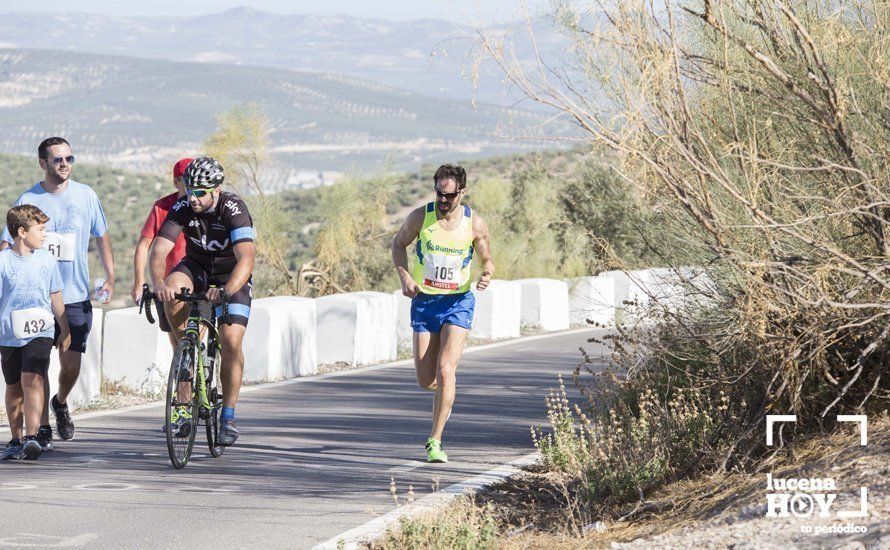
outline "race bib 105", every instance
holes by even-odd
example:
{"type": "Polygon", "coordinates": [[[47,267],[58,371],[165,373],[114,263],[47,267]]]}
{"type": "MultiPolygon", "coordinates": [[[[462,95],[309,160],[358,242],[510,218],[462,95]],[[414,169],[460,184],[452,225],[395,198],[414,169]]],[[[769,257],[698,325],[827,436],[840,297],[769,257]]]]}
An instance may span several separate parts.
{"type": "Polygon", "coordinates": [[[429,287],[447,290],[457,290],[463,282],[461,270],[463,260],[460,256],[456,256],[440,254],[428,254],[425,259],[424,268],[424,284],[429,287]]]}

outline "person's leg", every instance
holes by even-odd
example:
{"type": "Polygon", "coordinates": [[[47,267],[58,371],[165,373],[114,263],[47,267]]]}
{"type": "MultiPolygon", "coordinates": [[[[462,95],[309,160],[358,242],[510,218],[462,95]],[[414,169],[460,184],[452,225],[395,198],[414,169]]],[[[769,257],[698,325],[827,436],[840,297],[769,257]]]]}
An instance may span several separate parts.
{"type": "Polygon", "coordinates": [[[456,370],[468,336],[468,329],[458,326],[445,323],[440,332],[440,346],[436,368],[436,392],[437,396],[432,429],[430,438],[441,442],[444,428],[454,403],[456,388],[456,370]]]}
{"type": "Polygon", "coordinates": [[[12,439],[20,439],[22,435],[22,401],[21,378],[21,347],[0,347],[0,368],[6,385],[5,392],[5,406],[12,439]]]}
{"type": "Polygon", "coordinates": [[[234,322],[231,326],[222,324],[219,329],[221,342],[221,354],[222,364],[220,372],[223,392],[223,407],[234,409],[237,403],[242,383],[244,363],[244,357],[242,349],[242,341],[247,327],[234,322]]]}
{"type": "Polygon", "coordinates": [[[24,415],[25,435],[36,436],[40,427],[41,415],[45,407],[44,381],[45,377],[31,372],[22,373],[21,389],[23,396],[24,415]]]}
{"type": "Polygon", "coordinates": [[[22,385],[20,381],[19,383],[7,384],[5,392],[5,403],[8,421],[11,434],[11,439],[21,439],[23,427],[23,402],[22,385]]]}
{"type": "Polygon", "coordinates": [[[244,357],[242,349],[243,337],[247,326],[235,322],[231,326],[223,324],[219,328],[220,334],[221,356],[220,379],[222,383],[223,404],[220,416],[220,428],[218,436],[218,443],[225,446],[233,445],[240,435],[235,419],[235,411],[242,383],[244,363],[244,357]]]}
{"type": "Polygon", "coordinates": [[[437,358],[439,350],[439,334],[428,332],[413,332],[413,349],[415,370],[418,384],[421,388],[435,391],[436,387],[436,370],[437,358]]]}
{"type": "Polygon", "coordinates": [[[68,396],[72,390],[78,379],[81,367],[82,352],[69,350],[59,353],[60,364],[59,387],[56,397],[57,404],[66,405],[68,396]]]}
{"type": "MultiPolygon", "coordinates": [[[[189,312],[185,303],[175,300],[164,303],[164,311],[171,327],[172,342],[177,343],[182,337],[189,312]]],[[[193,276],[184,262],[179,264],[167,278],[165,283],[168,287],[176,289],[177,294],[182,288],[186,288],[191,292],[196,291],[193,276]]]]}
{"type": "Polygon", "coordinates": [[[45,382],[48,377],[48,370],[53,339],[41,337],[31,341],[21,349],[21,378],[24,403],[25,427],[26,436],[38,436],[41,420],[46,408],[46,401],[45,382]]]}

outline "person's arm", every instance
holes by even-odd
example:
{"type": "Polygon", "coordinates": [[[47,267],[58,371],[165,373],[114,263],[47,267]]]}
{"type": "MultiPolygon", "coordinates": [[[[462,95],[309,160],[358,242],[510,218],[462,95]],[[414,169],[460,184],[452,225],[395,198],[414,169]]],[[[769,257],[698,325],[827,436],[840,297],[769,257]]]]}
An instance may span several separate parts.
{"type": "Polygon", "coordinates": [[[176,289],[167,288],[165,279],[166,259],[168,254],[173,250],[175,242],[164,235],[159,235],[151,247],[149,264],[154,292],[158,299],[162,302],[166,302],[172,300],[176,289]]]}
{"type": "Polygon", "coordinates": [[[425,214],[425,207],[420,207],[411,212],[393,239],[391,250],[393,262],[396,268],[402,287],[402,294],[410,298],[414,297],[421,291],[408,270],[407,247],[418,237],[423,225],[425,214]]]}
{"type": "MultiPolygon", "coordinates": [[[[224,288],[229,297],[241,289],[248,281],[253,271],[255,260],[256,247],[254,241],[245,241],[234,245],[233,249],[237,262],[224,288]]],[[[210,288],[207,292],[207,296],[209,300],[215,303],[219,301],[219,288],[210,288]]]]}
{"type": "Polygon", "coordinates": [[[59,327],[59,335],[55,343],[60,352],[64,352],[68,350],[71,342],[71,337],[70,330],[65,313],[65,305],[64,305],[61,291],[57,291],[50,294],[51,306],[56,322],[59,327]]]}
{"type": "Polygon", "coordinates": [[[102,236],[96,239],[97,249],[100,261],[105,272],[105,283],[102,289],[108,295],[104,303],[108,303],[111,299],[114,293],[115,268],[110,234],[107,230],[102,236]]]}
{"type": "Polygon", "coordinates": [[[90,188],[91,199],[90,203],[91,207],[91,220],[90,234],[96,238],[97,251],[99,256],[100,262],[105,272],[105,283],[100,291],[104,291],[107,295],[106,304],[113,297],[115,281],[115,270],[111,239],[105,214],[98,197],[90,188]]]}
{"type": "Polygon", "coordinates": [[[142,291],[142,287],[145,282],[145,270],[147,263],[149,251],[153,240],[142,235],[137,243],[134,255],[134,272],[133,285],[131,291],[131,297],[138,306],[142,291]]]}
{"type": "Polygon", "coordinates": [[[171,208],[159,230],[151,248],[149,259],[150,274],[156,297],[162,302],[174,300],[174,294],[178,289],[167,288],[165,279],[166,267],[166,258],[173,249],[176,241],[182,233],[189,219],[187,200],[178,200],[171,208]]]}
{"type": "Polygon", "coordinates": [[[2,241],[0,241],[0,251],[2,251],[10,247],[10,243],[4,240],[2,241]]]}
{"type": "Polygon", "coordinates": [[[474,248],[482,264],[482,271],[476,286],[477,290],[483,291],[488,287],[495,270],[495,267],[491,257],[490,240],[489,231],[487,225],[479,215],[473,215],[474,248]]]}

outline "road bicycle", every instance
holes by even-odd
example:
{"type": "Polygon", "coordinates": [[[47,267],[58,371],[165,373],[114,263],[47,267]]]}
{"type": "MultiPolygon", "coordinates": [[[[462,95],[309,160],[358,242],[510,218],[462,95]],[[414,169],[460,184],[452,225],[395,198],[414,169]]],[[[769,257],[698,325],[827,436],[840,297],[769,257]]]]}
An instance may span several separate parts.
{"type": "MultiPolygon", "coordinates": [[[[209,318],[205,317],[200,308],[201,303],[209,303],[205,293],[192,293],[184,287],[174,295],[176,300],[186,303],[190,307],[185,331],[176,348],[170,369],[166,391],[164,428],[169,458],[176,469],[183,469],[190,459],[199,425],[203,423],[206,428],[207,445],[213,458],[221,457],[225,449],[218,441],[222,396],[218,372],[221,365],[220,338],[216,324],[217,319],[229,325],[233,324],[228,313],[228,297],[223,289],[220,295],[221,315],[217,318],[216,309],[212,304],[209,318]],[[182,416],[183,422],[177,421],[182,416]]],[[[162,306],[151,291],[149,286],[144,284],[139,312],[144,312],[149,323],[155,323],[151,310],[151,302],[155,303],[159,314],[163,314],[162,306]]]]}

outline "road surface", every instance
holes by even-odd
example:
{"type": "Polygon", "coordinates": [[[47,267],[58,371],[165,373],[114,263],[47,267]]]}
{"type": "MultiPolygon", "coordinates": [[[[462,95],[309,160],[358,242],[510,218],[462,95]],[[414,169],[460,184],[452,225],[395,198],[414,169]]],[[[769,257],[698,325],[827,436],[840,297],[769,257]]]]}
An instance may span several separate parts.
{"type": "Polygon", "coordinates": [[[219,459],[212,459],[206,451],[202,426],[190,464],[183,470],[174,470],[168,460],[161,427],[162,405],[151,405],[135,410],[75,418],[77,437],[72,442],[56,442],[56,450],[33,462],[0,462],[0,547],[168,548],[179,545],[219,547],[309,548],[394,509],[389,478],[395,477],[399,496],[404,499],[410,483],[417,499],[429,493],[434,484],[445,487],[532,452],[529,427],[545,421],[545,396],[556,384],[557,372],[568,378],[580,359],[579,346],[594,352],[598,348],[586,341],[595,331],[573,332],[523,340],[466,354],[458,370],[457,401],[443,440],[451,462],[438,465],[426,465],[424,446],[430,427],[431,394],[417,387],[412,366],[403,364],[331,376],[314,377],[254,388],[243,394],[237,411],[242,437],[219,459]]]}

